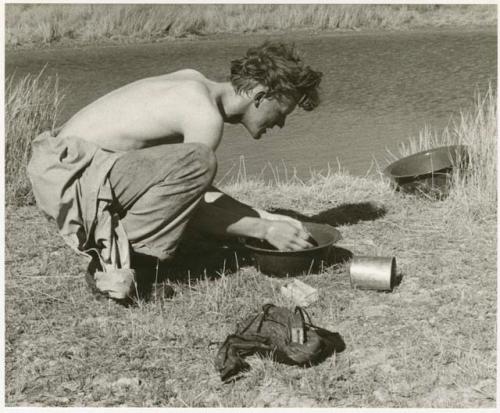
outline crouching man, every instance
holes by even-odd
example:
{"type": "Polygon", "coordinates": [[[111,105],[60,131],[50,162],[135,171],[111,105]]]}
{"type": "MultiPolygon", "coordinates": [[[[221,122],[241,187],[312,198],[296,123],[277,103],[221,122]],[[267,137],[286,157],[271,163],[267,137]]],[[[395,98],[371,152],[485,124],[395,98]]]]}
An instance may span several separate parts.
{"type": "Polygon", "coordinates": [[[28,169],[38,207],[55,221],[66,242],[78,252],[98,255],[102,269],[94,274],[97,289],[109,297],[120,300],[134,295],[135,281],[140,275],[133,267],[131,255],[135,253],[155,257],[162,261],[172,259],[188,223],[199,232],[216,236],[252,237],[264,240],[281,250],[297,250],[309,247],[307,232],[298,220],[253,208],[237,201],[212,186],[217,164],[214,152],[222,140],[224,123],[242,124],[254,139],[258,139],[274,126],[284,127],[286,117],[298,106],[309,111],[318,106],[318,89],[322,74],[304,65],[292,46],[278,43],[266,43],[248,50],[245,57],[231,62],[230,82],[216,82],[191,69],[139,80],[109,93],[79,111],[57,131],[46,131],[35,139],[28,169]]]}

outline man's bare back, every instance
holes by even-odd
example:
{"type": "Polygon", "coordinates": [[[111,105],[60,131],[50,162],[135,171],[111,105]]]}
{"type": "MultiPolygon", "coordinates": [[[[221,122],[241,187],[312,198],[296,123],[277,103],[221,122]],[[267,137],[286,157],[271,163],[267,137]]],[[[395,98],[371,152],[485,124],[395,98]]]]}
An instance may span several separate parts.
{"type": "Polygon", "coordinates": [[[63,126],[59,133],[60,137],[77,137],[94,143],[104,149],[115,152],[127,151],[162,144],[195,141],[207,144],[215,149],[222,135],[223,119],[218,109],[217,94],[217,84],[211,81],[195,70],[187,69],[165,75],[143,79],[122,87],[107,94],[79,111],[63,126]]]}

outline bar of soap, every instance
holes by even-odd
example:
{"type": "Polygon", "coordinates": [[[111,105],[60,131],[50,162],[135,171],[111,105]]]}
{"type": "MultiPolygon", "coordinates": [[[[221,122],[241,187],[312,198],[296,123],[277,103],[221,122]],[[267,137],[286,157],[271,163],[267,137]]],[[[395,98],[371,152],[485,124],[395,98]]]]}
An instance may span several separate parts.
{"type": "Polygon", "coordinates": [[[315,302],[319,299],[318,290],[298,280],[294,280],[294,281],[285,285],[281,287],[281,292],[283,296],[293,301],[297,305],[301,306],[306,307],[315,302]]]}

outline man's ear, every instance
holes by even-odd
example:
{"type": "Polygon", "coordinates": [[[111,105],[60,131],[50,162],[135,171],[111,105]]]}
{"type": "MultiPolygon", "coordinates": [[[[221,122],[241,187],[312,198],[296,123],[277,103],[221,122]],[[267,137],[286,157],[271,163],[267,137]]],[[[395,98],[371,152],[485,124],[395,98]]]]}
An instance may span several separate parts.
{"type": "Polygon", "coordinates": [[[262,91],[255,94],[253,99],[254,101],[255,107],[258,108],[261,102],[265,97],[266,96],[266,92],[264,91],[262,91]]]}

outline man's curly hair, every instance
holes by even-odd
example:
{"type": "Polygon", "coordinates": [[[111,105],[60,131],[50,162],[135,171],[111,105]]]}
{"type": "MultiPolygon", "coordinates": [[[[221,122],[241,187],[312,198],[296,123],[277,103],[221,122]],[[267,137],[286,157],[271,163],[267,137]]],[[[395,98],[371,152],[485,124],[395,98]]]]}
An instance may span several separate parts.
{"type": "Polygon", "coordinates": [[[313,110],[319,103],[318,87],[321,81],[322,72],[311,70],[310,66],[305,66],[296,51],[294,45],[288,45],[281,43],[264,42],[261,46],[250,48],[245,57],[231,61],[231,71],[230,80],[237,93],[248,92],[258,84],[268,88],[266,96],[279,99],[284,96],[290,96],[297,99],[297,105],[307,111],[313,110]]]}

